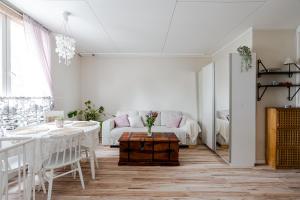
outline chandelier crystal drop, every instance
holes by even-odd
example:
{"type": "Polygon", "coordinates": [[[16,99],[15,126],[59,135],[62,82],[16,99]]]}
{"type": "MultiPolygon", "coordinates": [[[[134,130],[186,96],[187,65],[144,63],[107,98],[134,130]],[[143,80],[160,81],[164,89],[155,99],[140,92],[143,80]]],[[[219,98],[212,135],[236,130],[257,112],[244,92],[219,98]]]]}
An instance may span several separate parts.
{"type": "Polygon", "coordinates": [[[65,61],[63,62],[67,65],[69,65],[71,61],[70,60],[74,57],[75,53],[75,43],[76,43],[74,39],[70,37],[65,35],[60,34],[55,37],[56,39],[56,50],[55,50],[58,55],[59,59],[59,63],[61,63],[63,59],[65,61]]]}
{"type": "MultiPolygon", "coordinates": [[[[75,53],[75,46],[76,40],[71,37],[63,34],[59,34],[55,36],[56,42],[56,47],[55,51],[58,55],[59,59],[59,63],[63,62],[61,61],[63,60],[66,65],[69,65],[71,63],[71,59],[74,57],[75,53]]],[[[65,34],[67,34],[67,29],[68,17],[70,14],[69,12],[65,12],[63,13],[64,25],[63,23],[65,34]]]]}

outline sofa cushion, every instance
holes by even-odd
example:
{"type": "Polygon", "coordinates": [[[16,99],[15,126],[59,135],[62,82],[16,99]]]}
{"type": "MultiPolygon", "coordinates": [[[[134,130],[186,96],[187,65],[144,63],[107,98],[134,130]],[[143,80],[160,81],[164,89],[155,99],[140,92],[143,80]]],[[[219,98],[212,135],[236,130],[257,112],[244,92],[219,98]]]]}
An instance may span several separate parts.
{"type": "Polygon", "coordinates": [[[130,127],[137,128],[145,127],[144,126],[144,124],[141,118],[141,116],[137,115],[133,116],[129,116],[128,118],[130,125],[130,127]]]}
{"type": "MultiPolygon", "coordinates": [[[[159,113],[158,114],[157,118],[155,119],[154,126],[160,126],[161,124],[161,113],[157,111],[153,111],[155,112],[159,113]]],[[[142,118],[144,124],[146,127],[146,114],[150,112],[151,111],[140,111],[139,114],[142,118]]]]}
{"type": "Polygon", "coordinates": [[[125,115],[131,116],[135,116],[138,115],[138,111],[118,111],[116,114],[116,116],[125,115]]]}
{"type": "Polygon", "coordinates": [[[173,121],[175,120],[173,119],[176,119],[180,117],[182,117],[182,113],[178,111],[161,111],[161,126],[166,126],[168,122],[173,121]]]}
{"type": "Polygon", "coordinates": [[[129,127],[130,125],[128,118],[128,117],[127,113],[126,115],[121,115],[114,118],[114,120],[117,128],[118,127],[129,127]]]}

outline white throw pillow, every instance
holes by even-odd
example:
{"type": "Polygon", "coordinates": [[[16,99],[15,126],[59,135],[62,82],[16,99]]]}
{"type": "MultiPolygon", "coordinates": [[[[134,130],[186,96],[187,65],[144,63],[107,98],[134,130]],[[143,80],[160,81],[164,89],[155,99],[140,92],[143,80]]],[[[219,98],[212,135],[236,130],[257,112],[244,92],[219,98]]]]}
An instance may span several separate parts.
{"type": "Polygon", "coordinates": [[[136,115],[134,116],[129,116],[128,118],[130,125],[130,127],[137,128],[139,128],[144,127],[143,120],[142,122],[141,116],[136,115]]]}
{"type": "Polygon", "coordinates": [[[182,117],[182,113],[178,111],[161,111],[161,126],[166,126],[168,122],[173,121],[176,119],[177,119],[181,117],[182,117]]]}

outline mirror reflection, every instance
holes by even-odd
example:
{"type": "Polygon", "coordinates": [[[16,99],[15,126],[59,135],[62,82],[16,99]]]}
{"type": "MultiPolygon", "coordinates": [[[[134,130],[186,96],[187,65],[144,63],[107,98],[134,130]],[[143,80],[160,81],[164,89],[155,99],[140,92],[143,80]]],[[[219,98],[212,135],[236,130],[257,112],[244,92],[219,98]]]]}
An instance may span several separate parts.
{"type": "Polygon", "coordinates": [[[216,63],[215,66],[215,124],[215,152],[225,160],[230,163],[230,125],[229,98],[230,92],[229,87],[230,83],[229,66],[220,64],[221,63],[216,63]]]}

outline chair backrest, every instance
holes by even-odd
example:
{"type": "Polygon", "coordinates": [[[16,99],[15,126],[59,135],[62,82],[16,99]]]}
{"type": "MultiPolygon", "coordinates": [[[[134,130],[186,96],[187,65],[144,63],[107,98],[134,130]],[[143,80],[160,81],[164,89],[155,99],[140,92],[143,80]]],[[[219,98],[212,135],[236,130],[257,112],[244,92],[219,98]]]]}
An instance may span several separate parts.
{"type": "Polygon", "coordinates": [[[74,133],[69,133],[65,135],[57,135],[49,137],[45,137],[41,139],[42,151],[43,167],[48,168],[56,168],[70,164],[75,162],[76,161],[80,160],[81,156],[81,144],[83,133],[82,131],[78,129],[74,129],[74,133]]]}
{"type": "Polygon", "coordinates": [[[45,112],[44,116],[45,118],[45,122],[51,122],[55,121],[56,118],[63,118],[64,116],[64,111],[47,111],[49,112],[45,112]]]}
{"type": "Polygon", "coordinates": [[[21,195],[21,188],[23,188],[23,195],[19,198],[27,200],[31,199],[31,189],[33,178],[32,171],[34,164],[35,146],[35,142],[33,139],[15,138],[0,138],[0,200],[3,198],[8,199],[9,180],[17,176],[18,186],[18,190],[21,195]]]}

